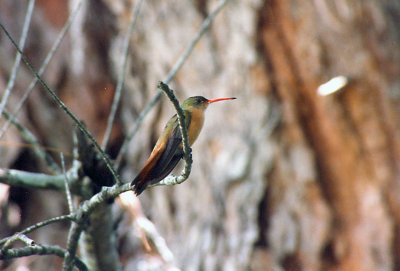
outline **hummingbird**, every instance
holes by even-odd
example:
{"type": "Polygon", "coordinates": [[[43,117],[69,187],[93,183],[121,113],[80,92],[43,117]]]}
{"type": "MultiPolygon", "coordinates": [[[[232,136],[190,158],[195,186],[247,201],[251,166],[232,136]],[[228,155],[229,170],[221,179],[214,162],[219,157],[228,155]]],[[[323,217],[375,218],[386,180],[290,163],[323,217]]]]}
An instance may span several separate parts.
{"type": "MultiPolygon", "coordinates": [[[[184,155],[182,143],[182,137],[179,126],[177,114],[175,114],[168,122],[153,149],[149,158],[135,179],[131,182],[131,186],[134,186],[134,192],[139,195],[150,185],[156,184],[162,180],[173,170],[184,155]]],[[[204,120],[204,113],[209,104],[220,101],[237,99],[235,97],[227,98],[221,98],[209,100],[201,96],[193,96],[195,97],[190,97],[183,102],[182,107],[184,114],[185,123],[187,130],[190,147],[195,142],[203,126],[204,120]]]]}

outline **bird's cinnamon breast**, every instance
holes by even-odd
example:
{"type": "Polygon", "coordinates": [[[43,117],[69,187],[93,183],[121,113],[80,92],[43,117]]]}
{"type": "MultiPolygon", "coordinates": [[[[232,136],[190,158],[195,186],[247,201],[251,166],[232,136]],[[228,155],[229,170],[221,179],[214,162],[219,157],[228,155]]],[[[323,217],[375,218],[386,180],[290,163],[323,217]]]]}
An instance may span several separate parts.
{"type": "Polygon", "coordinates": [[[191,146],[196,140],[203,126],[204,122],[204,111],[200,109],[192,109],[191,112],[191,119],[190,124],[188,130],[188,132],[189,142],[191,146]]]}

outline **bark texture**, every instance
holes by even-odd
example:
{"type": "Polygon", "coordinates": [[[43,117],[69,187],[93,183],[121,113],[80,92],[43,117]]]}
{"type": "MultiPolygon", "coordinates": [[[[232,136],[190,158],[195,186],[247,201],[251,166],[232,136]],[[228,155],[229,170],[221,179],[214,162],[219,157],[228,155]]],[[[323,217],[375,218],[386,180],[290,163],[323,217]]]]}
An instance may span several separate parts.
{"type": "MultiPolygon", "coordinates": [[[[154,223],[174,255],[171,265],[183,270],[268,270],[387,271],[400,269],[400,137],[400,5],[395,1],[373,0],[363,1],[231,0],[216,18],[170,86],[181,101],[190,96],[200,95],[210,98],[237,96],[238,100],[210,105],[207,111],[204,128],[193,148],[193,167],[189,179],[181,185],[148,189],[140,197],[144,214],[154,223]],[[327,96],[317,94],[318,86],[339,74],[348,78],[348,83],[342,90],[327,96]]],[[[128,27],[130,10],[135,1],[86,1],[68,35],[44,77],[71,109],[82,119],[101,142],[113,96],[121,57],[122,42],[128,27]]],[[[108,152],[113,155],[140,112],[155,94],[158,81],[162,80],[193,38],[205,18],[217,6],[217,1],[153,1],[144,2],[131,38],[129,59],[123,96],[108,152]]],[[[68,150],[72,147],[72,124],[39,87],[32,94],[18,119],[34,131],[44,145],[68,150]]],[[[69,7],[62,1],[37,1],[26,49],[27,54],[38,67],[76,1],[69,1],[69,7]]],[[[146,160],[163,127],[175,110],[164,96],[160,103],[149,114],[129,147],[121,173],[125,182],[130,182],[146,160]]],[[[65,199],[57,199],[51,192],[52,206],[46,206],[39,197],[43,191],[30,192],[32,201],[28,206],[20,190],[10,190],[9,206],[23,208],[22,225],[32,224],[31,218],[54,217],[54,206],[65,207],[65,199]]],[[[127,234],[118,239],[122,264],[127,268],[165,268],[165,264],[153,253],[147,253],[136,237],[124,240],[127,234]]],[[[0,20],[16,38],[20,35],[20,26],[26,7],[18,1],[0,1],[0,20]]],[[[16,167],[29,170],[40,170],[29,159],[29,151],[1,146],[1,167],[16,167]]],[[[14,52],[7,38],[0,33],[0,89],[4,90],[11,68],[14,52]]],[[[30,81],[30,74],[23,66],[7,108],[12,108],[30,81]]],[[[5,136],[19,141],[17,132],[11,129],[5,136]]],[[[1,225],[2,235],[11,230],[1,225]]]]}

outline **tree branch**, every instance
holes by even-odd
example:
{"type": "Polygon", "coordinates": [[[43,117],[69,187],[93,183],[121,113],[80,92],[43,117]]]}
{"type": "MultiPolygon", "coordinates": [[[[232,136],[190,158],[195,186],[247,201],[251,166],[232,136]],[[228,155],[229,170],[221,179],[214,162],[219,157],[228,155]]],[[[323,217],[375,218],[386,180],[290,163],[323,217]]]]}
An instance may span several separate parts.
{"type": "MultiPolygon", "coordinates": [[[[26,256],[37,255],[54,255],[59,257],[64,258],[67,252],[66,250],[62,248],[57,246],[43,245],[32,245],[34,246],[29,246],[21,248],[10,249],[6,251],[0,251],[0,260],[5,260],[22,257],[26,256]]],[[[75,256],[74,261],[75,266],[80,270],[85,271],[89,270],[83,261],[75,256]]]]}
{"type": "Polygon", "coordinates": [[[35,230],[50,224],[63,221],[70,220],[72,221],[75,217],[71,214],[67,215],[66,215],[53,218],[37,223],[27,228],[20,232],[16,233],[13,235],[9,237],[4,238],[0,241],[0,245],[4,244],[1,249],[3,250],[7,250],[10,245],[18,239],[18,235],[23,234],[27,234],[35,230]]]}
{"type": "Polygon", "coordinates": [[[112,205],[105,201],[93,211],[88,218],[88,226],[85,230],[80,241],[80,248],[81,256],[91,270],[105,271],[112,270],[116,271],[119,270],[123,270],[119,260],[116,241],[115,222],[113,219],[112,205]]]}
{"type": "MultiPolygon", "coordinates": [[[[64,174],[56,175],[54,176],[41,173],[35,173],[12,169],[0,169],[0,182],[6,184],[17,187],[22,187],[30,189],[48,189],[61,191],[65,191],[64,174]]],[[[69,181],[69,185],[72,193],[84,197],[90,197],[92,193],[91,189],[85,185],[83,185],[79,178],[79,164],[74,162],[74,166],[66,172],[69,181]]]]}
{"type": "Polygon", "coordinates": [[[65,190],[68,206],[69,211],[71,214],[74,210],[74,208],[71,193],[69,186],[69,182],[68,177],[66,173],[65,166],[64,157],[63,153],[60,153],[60,157],[63,173],[65,186],[65,190]]]}
{"type": "Polygon", "coordinates": [[[103,187],[102,191],[96,194],[88,200],[84,201],[81,205],[79,209],[74,213],[76,223],[72,223],[68,238],[68,245],[66,257],[63,264],[63,271],[67,271],[71,270],[79,239],[87,220],[92,214],[95,209],[106,202],[117,197],[120,194],[129,190],[133,189],[128,182],[127,184],[120,185],[115,185],[111,187],[103,187]]]}
{"type": "Polygon", "coordinates": [[[74,222],[71,223],[71,225],[68,236],[67,245],[67,249],[65,252],[65,256],[63,264],[63,271],[72,271],[73,267],[75,263],[76,256],[76,251],[78,246],[78,242],[81,234],[83,230],[84,224],[86,220],[85,218],[82,218],[79,224],[74,222]]]}

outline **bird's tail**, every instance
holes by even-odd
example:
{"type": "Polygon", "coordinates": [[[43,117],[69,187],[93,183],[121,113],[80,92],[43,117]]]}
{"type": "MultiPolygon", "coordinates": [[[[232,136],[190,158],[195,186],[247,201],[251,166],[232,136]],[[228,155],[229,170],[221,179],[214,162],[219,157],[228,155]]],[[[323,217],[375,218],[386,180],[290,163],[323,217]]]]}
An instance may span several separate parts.
{"type": "Polygon", "coordinates": [[[157,162],[157,157],[152,153],[150,157],[143,167],[140,172],[131,183],[131,186],[135,186],[133,190],[137,196],[141,194],[147,187],[148,183],[148,178],[150,174],[151,176],[151,172],[157,162]]]}
{"type": "Polygon", "coordinates": [[[144,178],[139,174],[131,183],[131,186],[134,186],[133,190],[136,195],[138,196],[146,189],[147,185],[144,178]]]}
{"type": "Polygon", "coordinates": [[[166,177],[175,167],[182,157],[181,153],[173,156],[173,157],[167,164],[163,166],[163,168],[156,167],[152,168],[149,164],[151,163],[146,164],[139,174],[137,176],[131,183],[131,186],[134,186],[133,190],[137,196],[141,194],[147,187],[149,185],[157,183],[166,177]]]}
{"type": "Polygon", "coordinates": [[[148,182],[146,181],[152,166],[151,160],[149,161],[148,161],[140,172],[131,183],[131,186],[134,186],[133,190],[137,196],[141,194],[146,188],[148,184],[148,182]]]}

